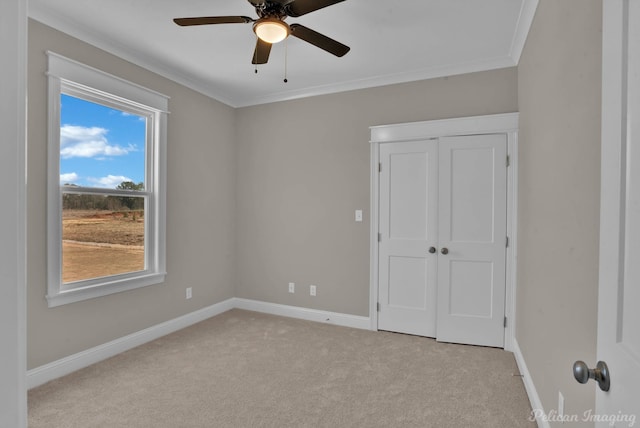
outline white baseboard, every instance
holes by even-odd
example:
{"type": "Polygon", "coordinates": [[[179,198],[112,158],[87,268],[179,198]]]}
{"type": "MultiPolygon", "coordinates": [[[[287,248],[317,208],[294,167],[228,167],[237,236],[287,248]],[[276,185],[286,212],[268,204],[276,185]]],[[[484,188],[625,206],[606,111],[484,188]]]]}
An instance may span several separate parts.
{"type": "Polygon", "coordinates": [[[263,302],[245,299],[232,298],[227,300],[151,327],[95,347],[27,371],[27,388],[33,388],[131,349],[235,308],[265,313],[362,329],[370,329],[370,318],[357,316],[263,302]]]}
{"type": "Polygon", "coordinates": [[[116,355],[153,340],[187,327],[227,311],[233,308],[234,299],[229,299],[224,301],[134,333],[47,364],[27,371],[27,387],[30,389],[116,355]]]}
{"type": "Polygon", "coordinates": [[[550,428],[549,421],[543,417],[546,413],[544,409],[530,374],[517,340],[514,338],[512,343],[514,356],[521,375],[523,375],[523,382],[532,408],[535,416],[538,427],[543,428],[550,428]]]}
{"type": "Polygon", "coordinates": [[[288,317],[349,327],[370,330],[371,326],[369,317],[358,316],[306,308],[246,299],[238,298],[234,298],[234,307],[240,309],[288,317]]]}

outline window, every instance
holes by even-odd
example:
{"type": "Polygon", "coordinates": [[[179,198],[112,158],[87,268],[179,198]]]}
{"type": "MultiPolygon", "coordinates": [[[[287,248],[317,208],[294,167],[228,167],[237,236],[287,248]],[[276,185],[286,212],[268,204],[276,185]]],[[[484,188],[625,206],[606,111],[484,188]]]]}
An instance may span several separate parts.
{"type": "Polygon", "coordinates": [[[48,238],[48,303],[51,307],[163,282],[165,274],[165,171],[167,97],[48,51],[49,69],[48,238]]]}

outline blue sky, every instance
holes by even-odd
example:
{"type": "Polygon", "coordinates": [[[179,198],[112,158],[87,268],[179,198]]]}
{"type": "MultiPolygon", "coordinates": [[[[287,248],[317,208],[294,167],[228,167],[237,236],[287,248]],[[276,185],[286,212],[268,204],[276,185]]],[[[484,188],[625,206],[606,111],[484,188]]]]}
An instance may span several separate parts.
{"type": "Polygon", "coordinates": [[[68,183],[90,187],[114,188],[123,181],[132,181],[136,183],[144,181],[146,123],[144,118],[67,95],[61,94],[60,131],[60,184],[68,183]]]}

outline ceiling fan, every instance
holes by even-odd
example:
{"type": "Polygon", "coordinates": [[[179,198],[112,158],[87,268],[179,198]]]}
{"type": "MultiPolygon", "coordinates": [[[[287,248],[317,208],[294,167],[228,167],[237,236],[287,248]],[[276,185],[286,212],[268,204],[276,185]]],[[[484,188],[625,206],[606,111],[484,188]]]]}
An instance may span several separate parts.
{"type": "Polygon", "coordinates": [[[283,21],[288,17],[299,17],[322,8],[344,1],[345,0],[248,0],[254,7],[259,18],[255,19],[245,16],[226,16],[177,18],[173,20],[176,24],[183,26],[240,23],[253,23],[253,29],[257,36],[257,41],[253,57],[252,64],[266,64],[268,60],[272,44],[277,43],[285,39],[290,35],[298,38],[316,46],[338,57],[344,56],[351,48],[339,42],[302,25],[294,23],[289,25],[283,21]]]}

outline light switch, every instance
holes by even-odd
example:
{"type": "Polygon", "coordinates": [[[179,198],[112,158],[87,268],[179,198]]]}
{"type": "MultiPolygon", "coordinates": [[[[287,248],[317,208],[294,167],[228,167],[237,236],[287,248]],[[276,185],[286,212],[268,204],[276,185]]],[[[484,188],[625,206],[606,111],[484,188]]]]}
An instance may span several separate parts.
{"type": "Polygon", "coordinates": [[[355,213],[355,221],[358,222],[362,222],[363,220],[363,211],[361,210],[356,210],[355,213]]]}

